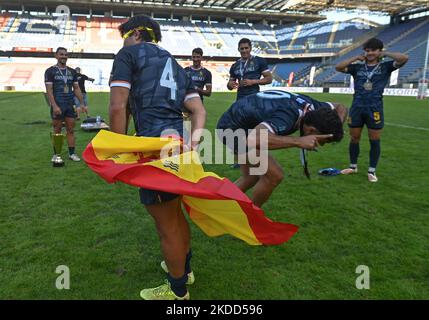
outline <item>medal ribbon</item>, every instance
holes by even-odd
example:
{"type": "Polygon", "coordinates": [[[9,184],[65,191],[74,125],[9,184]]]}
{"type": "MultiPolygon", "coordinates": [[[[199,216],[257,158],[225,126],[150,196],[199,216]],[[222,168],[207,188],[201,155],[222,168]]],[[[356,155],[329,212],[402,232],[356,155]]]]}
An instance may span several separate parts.
{"type": "Polygon", "coordinates": [[[246,71],[247,65],[250,59],[251,59],[251,55],[246,61],[244,64],[244,67],[241,60],[240,63],[240,67],[239,72],[240,70],[241,79],[243,79],[245,71],[246,71]]]}
{"type": "Polygon", "coordinates": [[[67,67],[66,68],[65,77],[61,70],[58,66],[56,66],[62,77],[65,85],[67,85],[68,78],[67,67]]]}
{"type": "Polygon", "coordinates": [[[380,63],[377,64],[371,72],[368,72],[368,68],[366,62],[365,65],[365,76],[367,77],[367,81],[365,82],[370,82],[375,72],[378,68],[380,65],[380,63]]]}

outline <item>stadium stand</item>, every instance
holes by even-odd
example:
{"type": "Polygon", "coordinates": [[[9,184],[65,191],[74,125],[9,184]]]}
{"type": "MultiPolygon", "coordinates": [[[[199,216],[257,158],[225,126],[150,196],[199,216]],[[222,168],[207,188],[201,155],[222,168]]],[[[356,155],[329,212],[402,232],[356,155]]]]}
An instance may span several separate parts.
{"type": "Polygon", "coordinates": [[[291,72],[295,75],[305,68],[307,68],[313,64],[312,62],[288,62],[286,63],[278,63],[274,65],[269,66],[272,71],[274,79],[279,82],[283,81],[288,79],[291,72]]]}
{"type": "MultiPolygon", "coordinates": [[[[254,44],[255,53],[270,54],[289,54],[309,52],[332,52],[351,43],[353,37],[358,33],[367,30],[367,26],[341,24],[330,22],[314,23],[306,25],[293,25],[273,28],[270,26],[258,24],[253,25],[247,24],[189,22],[179,21],[159,21],[163,32],[163,38],[162,45],[166,47],[176,55],[189,55],[189,50],[182,45],[186,40],[190,47],[202,47],[207,54],[213,56],[236,56],[237,42],[244,37],[249,38],[254,44]]],[[[56,36],[50,38],[49,44],[45,42],[43,46],[49,45],[53,47],[66,44],[72,51],[81,52],[99,52],[112,53],[116,51],[121,40],[117,31],[117,26],[125,20],[121,18],[93,17],[89,19],[85,16],[58,17],[48,16],[31,16],[27,14],[22,14],[18,16],[3,12],[0,16],[0,31],[3,35],[2,49],[7,48],[20,47],[39,46],[47,34],[56,36]],[[9,33],[15,34],[14,39],[9,39],[4,36],[9,33]]]]}
{"type": "MultiPolygon", "coordinates": [[[[417,81],[420,76],[418,71],[422,72],[424,62],[423,58],[427,43],[427,37],[429,30],[429,19],[425,18],[413,20],[386,28],[376,35],[383,41],[385,46],[385,50],[402,52],[408,54],[410,58],[409,62],[399,71],[399,82],[412,81],[417,81]]],[[[350,80],[350,76],[335,71],[335,64],[342,60],[363,53],[360,45],[357,48],[345,54],[331,60],[327,65],[323,67],[323,71],[319,72],[315,78],[316,83],[321,84],[325,83],[332,84],[343,84],[348,85],[350,80]]]]}
{"type": "MultiPolygon", "coordinates": [[[[290,72],[294,72],[296,84],[300,84],[307,78],[313,65],[317,66],[315,85],[328,84],[349,85],[349,76],[335,72],[334,66],[339,61],[361,53],[361,43],[354,49],[357,40],[370,36],[376,36],[384,41],[387,50],[404,52],[410,55],[410,60],[399,73],[399,82],[417,82],[422,72],[424,55],[429,29],[429,19],[425,17],[389,26],[377,26],[361,20],[354,20],[339,22],[322,21],[304,24],[293,24],[274,26],[260,24],[214,23],[165,20],[159,20],[164,38],[160,44],[175,55],[190,56],[192,48],[199,47],[203,48],[205,57],[224,57],[231,61],[238,57],[237,44],[242,37],[249,38],[253,43],[253,53],[267,57],[277,58],[293,57],[298,59],[290,62],[271,65],[277,85],[288,80],[290,72]]],[[[4,12],[0,14],[0,51],[51,51],[61,45],[73,52],[90,53],[116,53],[123,43],[116,28],[126,19],[100,16],[89,17],[80,15],[66,16],[56,16],[43,14],[35,15],[4,12]]],[[[31,82],[33,72],[24,68],[11,71],[11,77],[19,82],[31,82]]],[[[223,64],[213,67],[214,78],[224,79],[228,72],[223,64]]]]}
{"type": "MultiPolygon", "coordinates": [[[[56,62],[54,58],[19,58],[0,58],[0,73],[3,77],[0,77],[0,90],[5,86],[14,86],[15,88],[33,90],[44,90],[44,85],[43,80],[45,70],[56,62]]],[[[89,90],[100,90],[108,85],[108,81],[113,60],[102,59],[79,59],[71,58],[68,63],[70,67],[74,68],[78,66],[82,68],[85,74],[95,79],[94,83],[86,83],[89,90]]],[[[226,90],[226,84],[229,77],[229,70],[233,62],[211,61],[209,62],[203,62],[203,65],[212,72],[213,90],[219,91],[226,90]]],[[[178,60],[179,64],[185,67],[192,64],[191,60],[178,60]]]]}
{"type": "Polygon", "coordinates": [[[354,39],[367,32],[373,28],[369,25],[361,22],[317,22],[319,23],[314,23],[289,27],[277,30],[276,34],[280,51],[281,54],[306,53],[326,53],[339,51],[339,49],[346,47],[352,44],[354,39]]]}

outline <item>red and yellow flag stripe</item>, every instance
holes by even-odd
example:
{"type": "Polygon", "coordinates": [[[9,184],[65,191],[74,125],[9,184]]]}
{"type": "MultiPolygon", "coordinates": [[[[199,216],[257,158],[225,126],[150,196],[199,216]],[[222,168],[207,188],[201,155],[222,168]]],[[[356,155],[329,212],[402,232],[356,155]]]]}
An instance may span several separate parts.
{"type": "Polygon", "coordinates": [[[196,224],[210,237],[228,234],[240,239],[251,245],[274,245],[286,242],[297,232],[298,227],[294,225],[272,221],[265,216],[263,210],[255,206],[247,196],[232,182],[211,172],[205,172],[199,160],[198,154],[193,151],[170,157],[160,158],[161,149],[167,145],[171,146],[180,144],[180,142],[171,138],[162,138],[127,136],[101,130],[84,151],[83,157],[90,168],[109,183],[120,182],[139,187],[182,195],[183,204],[192,221],[196,224]]]}

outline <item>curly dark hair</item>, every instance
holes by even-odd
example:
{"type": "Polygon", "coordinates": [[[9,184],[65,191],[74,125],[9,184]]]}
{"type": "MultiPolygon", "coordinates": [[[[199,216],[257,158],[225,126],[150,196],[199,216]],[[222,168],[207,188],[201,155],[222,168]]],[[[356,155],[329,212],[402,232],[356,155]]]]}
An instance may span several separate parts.
{"type": "Polygon", "coordinates": [[[150,17],[145,15],[138,15],[131,18],[125,22],[120,25],[118,29],[119,29],[121,36],[132,30],[136,29],[140,27],[144,27],[152,29],[152,32],[144,29],[142,30],[137,30],[140,34],[142,38],[145,42],[157,42],[161,41],[161,32],[159,23],[150,17]]]}
{"type": "Polygon", "coordinates": [[[384,46],[383,42],[380,40],[376,38],[372,38],[370,39],[364,43],[363,47],[364,51],[366,49],[376,50],[377,49],[382,50],[384,46]]]}
{"type": "Polygon", "coordinates": [[[330,142],[338,142],[342,140],[344,133],[343,128],[343,124],[337,112],[334,110],[327,108],[321,108],[314,111],[311,111],[305,114],[301,123],[301,126],[306,125],[315,127],[321,134],[333,134],[332,141],[330,142]]]}

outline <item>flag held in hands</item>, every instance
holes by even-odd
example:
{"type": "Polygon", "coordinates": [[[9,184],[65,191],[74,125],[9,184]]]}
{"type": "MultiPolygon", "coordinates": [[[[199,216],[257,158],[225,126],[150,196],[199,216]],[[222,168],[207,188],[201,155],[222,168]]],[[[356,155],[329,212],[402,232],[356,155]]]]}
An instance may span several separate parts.
{"type": "Polygon", "coordinates": [[[298,230],[297,226],[290,224],[271,221],[265,216],[263,210],[254,205],[248,197],[232,182],[211,172],[205,172],[195,151],[186,152],[175,156],[160,158],[162,148],[168,145],[180,145],[180,141],[168,138],[128,136],[101,130],[88,145],[83,154],[83,158],[91,169],[109,183],[113,183],[118,181],[134,186],[182,195],[182,202],[191,220],[201,228],[210,237],[228,234],[240,239],[251,245],[276,245],[288,241],[298,230]]]}

